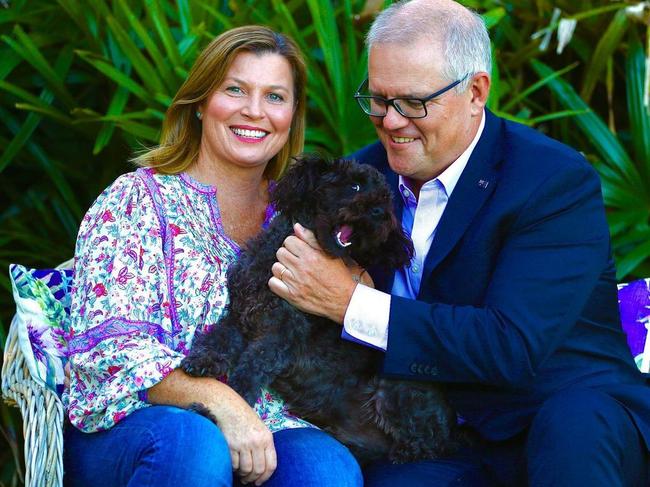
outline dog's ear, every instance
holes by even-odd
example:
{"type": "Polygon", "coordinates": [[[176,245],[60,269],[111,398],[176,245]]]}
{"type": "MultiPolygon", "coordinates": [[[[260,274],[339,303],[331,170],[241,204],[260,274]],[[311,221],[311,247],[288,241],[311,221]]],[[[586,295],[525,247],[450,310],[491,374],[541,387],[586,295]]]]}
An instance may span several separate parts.
{"type": "Polygon", "coordinates": [[[271,200],[276,210],[286,214],[293,214],[297,212],[302,208],[308,207],[314,204],[315,198],[315,191],[318,185],[320,177],[330,168],[331,162],[325,158],[315,155],[305,155],[296,158],[285,173],[278,181],[271,193],[271,200]]]}

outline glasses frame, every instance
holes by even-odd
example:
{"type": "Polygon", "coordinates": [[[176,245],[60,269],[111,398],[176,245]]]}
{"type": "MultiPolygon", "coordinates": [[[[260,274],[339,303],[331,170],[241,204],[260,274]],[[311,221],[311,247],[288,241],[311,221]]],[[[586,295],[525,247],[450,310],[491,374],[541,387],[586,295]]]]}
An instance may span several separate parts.
{"type": "Polygon", "coordinates": [[[361,108],[367,115],[380,118],[384,118],[387,114],[389,105],[393,107],[401,116],[411,119],[416,119],[425,118],[428,114],[426,103],[431,100],[447,92],[468,78],[469,74],[449,84],[437,91],[423,98],[411,97],[405,97],[385,98],[380,96],[360,94],[364,85],[368,84],[368,80],[367,76],[359,86],[354,96],[361,108]],[[410,116],[403,113],[398,104],[394,104],[396,100],[415,101],[420,101],[424,109],[424,115],[420,116],[410,116]],[[362,104],[362,100],[367,100],[370,99],[375,99],[380,100],[386,106],[386,113],[383,115],[375,115],[366,110],[362,104]]]}

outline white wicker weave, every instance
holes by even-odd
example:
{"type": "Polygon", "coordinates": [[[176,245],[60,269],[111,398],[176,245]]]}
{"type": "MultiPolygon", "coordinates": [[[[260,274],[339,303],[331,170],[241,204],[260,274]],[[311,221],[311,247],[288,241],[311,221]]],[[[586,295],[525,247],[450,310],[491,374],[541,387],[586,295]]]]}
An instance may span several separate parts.
{"type": "Polygon", "coordinates": [[[63,480],[63,406],[57,395],[47,388],[41,386],[32,379],[21,351],[18,345],[18,338],[14,320],[10,328],[4,353],[4,360],[2,370],[2,392],[5,402],[20,408],[23,420],[25,471],[25,487],[62,487],[63,480]]]}
{"type": "MultiPolygon", "coordinates": [[[[2,395],[5,402],[20,408],[23,422],[25,473],[25,487],[63,487],[63,433],[64,411],[62,402],[54,392],[33,380],[18,342],[18,334],[15,318],[10,327],[4,352],[2,371],[2,395]]],[[[73,258],[59,265],[57,269],[72,269],[73,258]]]]}

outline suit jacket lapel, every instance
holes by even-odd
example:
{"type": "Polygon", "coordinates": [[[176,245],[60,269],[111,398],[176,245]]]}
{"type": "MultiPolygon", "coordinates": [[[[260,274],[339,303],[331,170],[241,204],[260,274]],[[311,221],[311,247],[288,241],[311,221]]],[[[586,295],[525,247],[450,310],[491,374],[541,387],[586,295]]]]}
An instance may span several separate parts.
{"type": "Polygon", "coordinates": [[[486,121],[484,130],[451,196],[440,220],[429,252],[426,259],[423,277],[423,284],[435,268],[453,248],[465,231],[478,211],[488,198],[496,186],[497,180],[497,172],[496,165],[501,158],[502,121],[486,110],[486,121]]]}

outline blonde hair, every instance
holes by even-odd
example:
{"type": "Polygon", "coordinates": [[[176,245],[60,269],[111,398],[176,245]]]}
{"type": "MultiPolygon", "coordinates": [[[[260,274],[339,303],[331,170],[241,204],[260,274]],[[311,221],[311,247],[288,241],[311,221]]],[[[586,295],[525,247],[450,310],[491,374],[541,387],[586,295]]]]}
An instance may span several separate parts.
{"type": "Polygon", "coordinates": [[[306,102],[306,67],[301,52],[293,40],[264,26],[251,25],[231,29],[218,36],[199,55],[185,81],[176,94],[165,116],[159,145],[135,157],[132,161],[141,166],[152,167],[163,174],[175,174],[185,171],[198,157],[201,138],[202,125],[195,115],[199,105],[205,101],[222,81],[235,58],[240,52],[252,52],[256,54],[274,53],[283,56],[289,63],[292,69],[295,107],[288,140],[279,152],[269,162],[265,171],[265,176],[272,179],[278,178],[284,171],[291,157],[302,152],[304,141],[306,102]]]}

